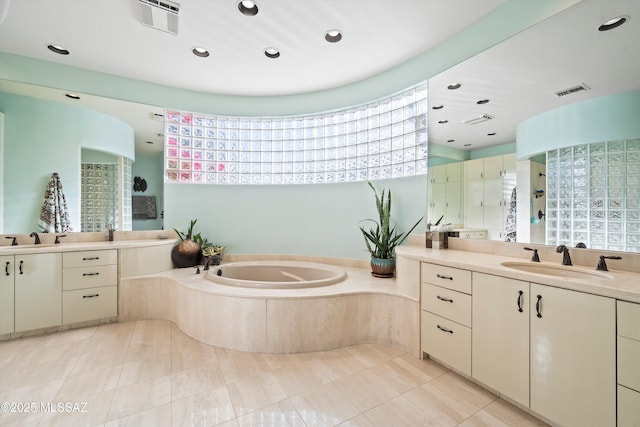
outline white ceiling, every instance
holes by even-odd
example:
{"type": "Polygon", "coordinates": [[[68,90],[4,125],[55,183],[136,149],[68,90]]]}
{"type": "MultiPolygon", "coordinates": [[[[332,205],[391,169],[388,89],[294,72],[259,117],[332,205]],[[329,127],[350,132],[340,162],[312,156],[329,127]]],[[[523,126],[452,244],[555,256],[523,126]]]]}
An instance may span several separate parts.
{"type": "MultiPolygon", "coordinates": [[[[310,92],[345,85],[385,71],[430,49],[500,5],[502,0],[261,0],[258,16],[246,17],[237,12],[236,0],[181,0],[179,37],[140,24],[137,0],[0,0],[0,20],[2,6],[10,5],[5,20],[0,23],[0,51],[26,56],[195,91],[239,95],[275,95],[310,92]],[[336,27],[344,32],[343,41],[331,45],[323,39],[325,31],[336,27]],[[72,52],[67,56],[54,55],[45,48],[48,43],[60,44],[72,52]],[[276,60],[264,57],[263,48],[276,45],[283,54],[276,60]],[[194,46],[204,46],[212,52],[208,58],[198,58],[190,52],[194,46]]],[[[608,94],[640,89],[640,0],[584,0],[570,8],[429,80],[430,105],[445,105],[440,111],[430,110],[429,141],[456,148],[473,149],[514,142],[516,124],[536,114],[566,104],[608,94]],[[621,14],[632,18],[618,29],[604,33],[596,30],[602,22],[621,14]],[[592,90],[559,99],[553,92],[583,82],[592,90]],[[460,123],[487,112],[495,119],[473,126],[460,123]],[[461,90],[449,91],[445,87],[454,81],[462,84],[461,90]],[[490,99],[489,104],[477,105],[479,99],[490,99]]],[[[82,96],[81,105],[124,118],[135,126],[137,151],[161,150],[162,124],[152,116],[163,109],[113,100],[114,104],[98,97],[82,96]]],[[[29,86],[0,81],[0,90],[33,95],[29,86]]],[[[64,93],[51,89],[38,96],[60,99],[64,93]]]]}

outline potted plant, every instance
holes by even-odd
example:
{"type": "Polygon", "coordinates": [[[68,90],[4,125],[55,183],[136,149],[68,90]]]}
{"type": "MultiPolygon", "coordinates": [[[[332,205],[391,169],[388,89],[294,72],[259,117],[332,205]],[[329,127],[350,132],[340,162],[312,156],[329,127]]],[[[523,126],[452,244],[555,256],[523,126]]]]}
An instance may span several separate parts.
{"type": "Polygon", "coordinates": [[[198,219],[190,220],[189,228],[185,234],[175,228],[173,228],[180,239],[180,242],[172,248],[171,255],[172,260],[175,266],[179,268],[191,267],[194,266],[199,265],[202,257],[202,248],[201,243],[196,240],[203,241],[200,233],[194,236],[193,229],[198,219]]]}
{"type": "Polygon", "coordinates": [[[202,254],[204,258],[204,270],[208,270],[209,266],[214,265],[219,265],[222,259],[226,246],[208,243],[205,238],[205,243],[201,245],[202,247],[202,254]]]}
{"type": "Polygon", "coordinates": [[[422,221],[423,217],[418,220],[407,233],[399,233],[394,225],[392,228],[390,224],[391,208],[391,191],[383,189],[380,196],[371,182],[367,181],[368,184],[374,192],[377,212],[379,217],[377,221],[373,219],[366,219],[362,221],[369,221],[375,223],[375,228],[372,227],[368,230],[360,226],[367,248],[371,256],[371,263],[372,275],[375,277],[393,277],[395,270],[395,248],[402,243],[415,228],[422,221]]]}

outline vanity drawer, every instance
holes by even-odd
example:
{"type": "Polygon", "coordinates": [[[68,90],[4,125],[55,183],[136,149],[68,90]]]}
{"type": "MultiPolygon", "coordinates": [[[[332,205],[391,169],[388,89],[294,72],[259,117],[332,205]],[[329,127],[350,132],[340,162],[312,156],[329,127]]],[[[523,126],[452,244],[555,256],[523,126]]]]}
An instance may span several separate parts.
{"type": "Polygon", "coordinates": [[[108,318],[117,316],[117,286],[109,286],[95,288],[67,291],[63,292],[63,324],[108,318]]]}
{"type": "Polygon", "coordinates": [[[422,309],[469,327],[471,326],[471,296],[467,294],[424,283],[423,282],[422,287],[421,299],[422,309]]]}
{"type": "Polygon", "coordinates": [[[421,281],[427,283],[466,293],[471,295],[471,272],[467,270],[427,263],[423,263],[421,271],[421,281]]]}
{"type": "Polygon", "coordinates": [[[617,382],[622,385],[640,392],[640,341],[633,340],[628,338],[619,336],[617,339],[617,361],[618,365],[617,382]]]}
{"type": "Polygon", "coordinates": [[[623,301],[617,301],[617,335],[634,339],[640,341],[640,304],[631,303],[623,301]]]}
{"type": "Polygon", "coordinates": [[[104,286],[115,286],[117,283],[117,265],[106,265],[102,266],[93,266],[77,268],[67,268],[63,269],[63,290],[85,289],[90,288],[104,286]]]}
{"type": "Polygon", "coordinates": [[[636,427],[639,425],[640,415],[640,393],[634,391],[622,386],[617,386],[617,406],[618,410],[617,421],[617,427],[636,427]]]}
{"type": "Polygon", "coordinates": [[[471,376],[471,329],[449,320],[423,310],[421,324],[421,348],[423,352],[466,375],[471,376]]]}
{"type": "Polygon", "coordinates": [[[63,268],[70,268],[90,266],[104,265],[117,264],[117,250],[98,250],[95,251],[67,252],[63,253],[63,268]]]}

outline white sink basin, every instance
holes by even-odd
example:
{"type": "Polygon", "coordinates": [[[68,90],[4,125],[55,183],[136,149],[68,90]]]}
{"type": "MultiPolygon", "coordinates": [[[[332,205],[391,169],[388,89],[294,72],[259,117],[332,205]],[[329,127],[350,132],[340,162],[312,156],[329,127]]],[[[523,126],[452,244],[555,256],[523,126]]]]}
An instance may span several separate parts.
{"type": "Polygon", "coordinates": [[[586,270],[570,266],[557,265],[533,263],[534,262],[504,262],[500,264],[505,267],[517,270],[522,271],[550,276],[583,279],[613,279],[613,276],[603,272],[586,270]]]}

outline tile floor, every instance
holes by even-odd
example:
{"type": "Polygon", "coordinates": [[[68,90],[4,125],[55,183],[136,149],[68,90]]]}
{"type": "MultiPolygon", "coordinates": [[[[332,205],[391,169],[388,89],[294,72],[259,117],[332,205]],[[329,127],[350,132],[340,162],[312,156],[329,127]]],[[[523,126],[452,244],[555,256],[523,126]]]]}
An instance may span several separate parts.
{"type": "Polygon", "coordinates": [[[46,425],[75,426],[257,426],[393,426],[539,426],[543,423],[456,374],[429,360],[422,361],[401,351],[378,345],[358,345],[332,351],[286,355],[235,352],[205,345],[183,334],[173,323],[166,321],[140,321],[91,327],[0,343],[0,402],[13,402],[17,404],[34,403],[35,412],[27,413],[0,412],[0,425],[5,427],[46,425]],[[39,407],[41,402],[52,406],[53,410],[39,407]]]}

